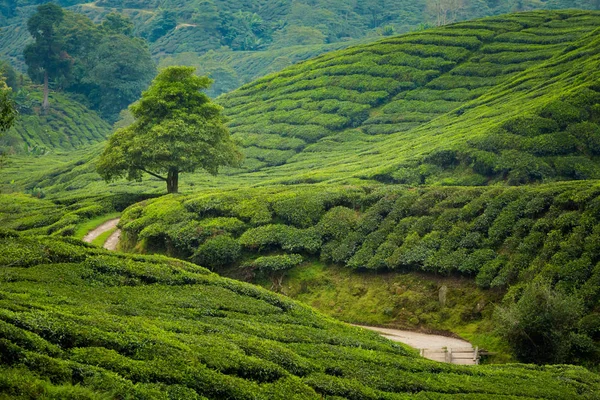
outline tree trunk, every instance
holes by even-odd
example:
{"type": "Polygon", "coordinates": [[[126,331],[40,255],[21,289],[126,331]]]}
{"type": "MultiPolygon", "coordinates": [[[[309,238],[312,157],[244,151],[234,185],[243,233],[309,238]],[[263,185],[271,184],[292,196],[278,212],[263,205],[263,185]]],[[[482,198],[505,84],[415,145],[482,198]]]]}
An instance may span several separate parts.
{"type": "Polygon", "coordinates": [[[43,96],[43,100],[42,107],[44,114],[47,114],[49,107],[49,83],[48,72],[44,70],[44,83],[43,96]]]}
{"type": "Polygon", "coordinates": [[[167,190],[169,194],[174,193],[178,193],[178,169],[174,168],[170,168],[168,172],[167,181],[166,179],[167,185],[167,190]]]}

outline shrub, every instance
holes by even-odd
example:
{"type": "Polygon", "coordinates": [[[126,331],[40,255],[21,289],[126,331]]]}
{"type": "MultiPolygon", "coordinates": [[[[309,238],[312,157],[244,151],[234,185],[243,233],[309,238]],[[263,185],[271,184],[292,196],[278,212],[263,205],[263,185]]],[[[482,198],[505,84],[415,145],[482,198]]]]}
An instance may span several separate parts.
{"type": "Polygon", "coordinates": [[[359,215],[357,212],[346,207],[339,206],[331,209],[322,217],[317,226],[317,228],[323,238],[327,240],[330,239],[341,239],[347,236],[348,233],[354,229],[358,221],[359,215]]]}
{"type": "Polygon", "coordinates": [[[253,267],[265,273],[270,273],[290,269],[302,263],[303,259],[301,255],[295,254],[283,254],[285,255],[268,256],[260,257],[252,261],[245,264],[247,266],[253,267]]]}
{"type": "Polygon", "coordinates": [[[520,361],[542,364],[551,363],[564,363],[570,361],[570,351],[573,344],[571,334],[582,313],[582,303],[575,297],[566,295],[550,287],[548,283],[534,282],[526,287],[521,297],[515,302],[497,309],[496,315],[498,333],[507,340],[520,361]]]}
{"type": "Polygon", "coordinates": [[[218,268],[232,264],[238,261],[241,255],[241,245],[237,240],[228,235],[220,235],[208,240],[197,249],[193,256],[193,261],[200,265],[211,268],[218,268]]]}
{"type": "Polygon", "coordinates": [[[561,101],[554,101],[543,108],[540,113],[541,117],[551,119],[557,123],[563,129],[572,123],[580,122],[584,116],[582,114],[582,110],[567,102],[561,101]]]}
{"type": "Polygon", "coordinates": [[[285,250],[296,252],[301,251],[305,251],[309,253],[316,253],[321,247],[321,237],[314,228],[300,229],[284,225],[276,224],[272,224],[251,229],[247,231],[241,236],[239,240],[242,245],[250,249],[258,250],[259,251],[275,247],[279,247],[285,250]]]}
{"type": "Polygon", "coordinates": [[[600,155],[600,125],[590,122],[581,122],[583,123],[572,124],[567,128],[566,132],[571,135],[578,139],[584,146],[583,150],[588,152],[594,155],[600,155]]]}
{"type": "Polygon", "coordinates": [[[546,118],[535,115],[532,116],[518,117],[504,123],[503,128],[509,132],[517,135],[534,137],[539,135],[556,132],[560,129],[558,122],[550,118],[546,118]]]}

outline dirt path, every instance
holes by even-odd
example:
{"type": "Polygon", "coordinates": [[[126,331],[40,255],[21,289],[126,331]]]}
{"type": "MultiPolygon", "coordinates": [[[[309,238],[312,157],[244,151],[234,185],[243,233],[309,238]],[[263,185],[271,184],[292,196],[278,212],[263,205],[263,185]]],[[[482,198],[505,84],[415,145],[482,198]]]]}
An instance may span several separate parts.
{"type": "MultiPolygon", "coordinates": [[[[121,219],[117,218],[108,221],[104,223],[87,233],[82,240],[85,242],[91,243],[95,239],[102,234],[117,227],[117,225],[120,220],[121,219]]],[[[117,229],[107,240],[104,245],[104,248],[111,250],[116,250],[117,245],[119,241],[121,232],[117,229]]]]}
{"type": "Polygon", "coordinates": [[[472,349],[473,353],[475,352],[471,343],[461,339],[437,335],[401,330],[364,326],[360,327],[380,333],[382,336],[394,341],[403,343],[420,350],[422,355],[426,358],[438,361],[452,362],[456,364],[471,365],[477,364],[477,360],[469,356],[467,349],[472,349]],[[452,352],[452,349],[461,349],[467,356],[448,359],[445,353],[448,351],[452,352]]]}
{"type": "Polygon", "coordinates": [[[378,332],[383,336],[391,340],[404,343],[414,348],[420,349],[449,348],[457,348],[472,347],[471,343],[460,339],[438,335],[434,335],[416,332],[375,327],[361,326],[361,327],[378,332]]]}
{"type": "Polygon", "coordinates": [[[106,249],[113,251],[115,251],[119,242],[121,234],[121,232],[118,228],[116,231],[112,233],[106,241],[103,246],[106,249]]]}

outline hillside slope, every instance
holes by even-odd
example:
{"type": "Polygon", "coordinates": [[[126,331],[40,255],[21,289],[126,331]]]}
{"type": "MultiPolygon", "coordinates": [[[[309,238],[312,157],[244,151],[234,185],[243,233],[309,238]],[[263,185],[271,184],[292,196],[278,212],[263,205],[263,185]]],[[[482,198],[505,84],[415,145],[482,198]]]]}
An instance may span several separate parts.
{"type": "Polygon", "coordinates": [[[104,140],[111,130],[111,125],[104,120],[96,113],[67,95],[55,92],[51,93],[50,97],[51,107],[47,115],[44,115],[40,108],[42,93],[37,90],[22,89],[18,94],[16,99],[20,114],[14,126],[7,132],[0,135],[0,151],[9,154],[22,154],[41,155],[53,151],[68,151],[100,142],[104,140]]]}
{"type": "MultiPolygon", "coordinates": [[[[540,11],[493,17],[400,36],[323,55],[260,79],[217,99],[224,105],[233,137],[239,142],[246,157],[242,170],[226,170],[218,178],[199,173],[183,178],[183,190],[194,190],[191,186],[234,187],[245,185],[281,183],[381,183],[461,185],[520,184],[561,180],[596,179],[600,177],[600,151],[599,36],[600,13],[577,11],[540,11]]],[[[43,186],[50,192],[60,192],[65,182],[57,171],[42,179],[23,177],[27,187],[43,186]]],[[[93,174],[93,164],[74,162],[62,169],[74,178],[80,173],[93,174]]],[[[106,186],[93,180],[80,183],[79,188],[90,191],[106,190],[106,186]]],[[[110,186],[115,190],[126,190],[126,183],[117,182],[110,186]]],[[[157,182],[146,183],[154,188],[157,182]]]]}
{"type": "MultiPolygon", "coordinates": [[[[407,32],[431,26],[516,11],[568,8],[599,9],[596,0],[510,0],[501,2],[489,0],[465,0],[461,2],[441,1],[442,8],[449,7],[447,13],[435,8],[439,1],[427,0],[374,0],[333,2],[324,0],[240,1],[211,0],[207,1],[175,0],[57,0],[57,4],[85,14],[98,21],[110,12],[118,11],[129,16],[136,26],[136,34],[148,40],[156,60],[184,53],[203,54],[210,51],[218,52],[219,58],[227,60],[226,68],[233,68],[247,57],[244,53],[250,52],[260,54],[266,51],[286,49],[296,46],[306,46],[308,53],[319,54],[331,50],[330,44],[338,44],[338,48],[349,46],[355,40],[407,32]]],[[[9,60],[23,70],[22,49],[29,39],[24,22],[40,1],[26,0],[0,1],[0,27],[4,27],[0,36],[0,56],[9,60]]],[[[215,93],[219,94],[230,90],[236,79],[228,79],[227,83],[216,82],[215,93]]],[[[259,77],[275,71],[268,68],[260,69],[259,77]]],[[[217,71],[209,70],[218,80],[224,76],[217,71]]],[[[279,68],[285,67],[285,63],[276,63],[279,68]]],[[[236,87],[248,81],[242,79],[236,87]]]]}
{"type": "Polygon", "coordinates": [[[246,168],[251,171],[286,164],[283,168],[270,168],[269,176],[288,182],[317,181],[354,177],[402,183],[484,184],[501,180],[516,184],[539,180],[597,178],[600,174],[597,158],[600,148],[598,77],[599,13],[568,11],[523,13],[489,18],[401,36],[321,56],[251,83],[219,99],[231,120],[231,130],[245,148],[246,168]]]}
{"type": "Polygon", "coordinates": [[[459,395],[469,398],[519,398],[557,399],[594,398],[600,390],[600,381],[596,375],[576,366],[538,367],[526,365],[463,367],[437,363],[418,358],[412,351],[382,338],[376,334],[333,321],[300,304],[250,285],[219,277],[202,268],[180,261],[158,257],[129,256],[109,253],[73,240],[19,236],[4,230],[0,244],[0,265],[4,271],[0,278],[0,392],[5,396],[92,399],[104,398],[253,399],[313,399],[330,398],[363,399],[448,398],[459,395]]]}

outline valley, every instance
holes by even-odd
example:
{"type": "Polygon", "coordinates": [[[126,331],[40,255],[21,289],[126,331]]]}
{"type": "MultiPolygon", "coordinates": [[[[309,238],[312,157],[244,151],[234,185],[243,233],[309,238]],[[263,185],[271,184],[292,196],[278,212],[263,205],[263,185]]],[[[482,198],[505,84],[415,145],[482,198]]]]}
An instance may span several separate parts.
{"type": "Polygon", "coordinates": [[[12,0],[0,4],[0,106],[0,172],[0,398],[121,399],[510,399],[596,399],[600,389],[600,3],[592,1],[370,1],[366,2],[119,0],[37,2],[12,0]]]}

